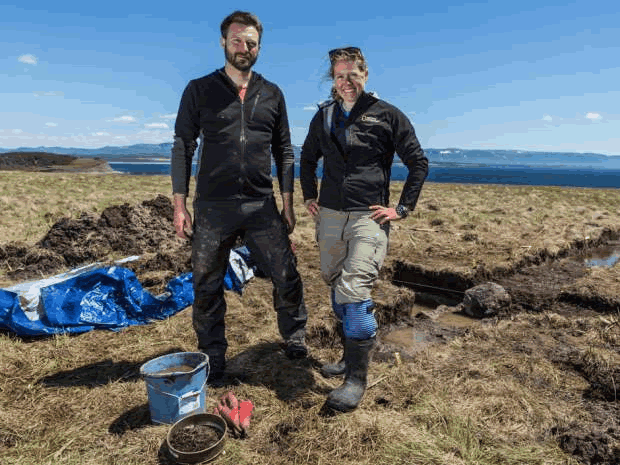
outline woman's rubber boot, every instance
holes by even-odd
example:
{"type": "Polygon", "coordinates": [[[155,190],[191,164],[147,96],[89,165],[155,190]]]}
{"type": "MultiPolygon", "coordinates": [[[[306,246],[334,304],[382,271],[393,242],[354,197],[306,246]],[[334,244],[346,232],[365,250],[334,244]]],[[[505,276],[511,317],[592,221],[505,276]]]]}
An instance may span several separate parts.
{"type": "Polygon", "coordinates": [[[340,338],[343,346],[343,354],[340,361],[333,363],[329,364],[325,364],[320,368],[320,372],[323,377],[327,378],[331,378],[344,375],[346,366],[345,362],[346,344],[346,340],[344,334],[343,325],[342,321],[338,321],[336,325],[336,331],[340,338]]]}
{"type": "Polygon", "coordinates": [[[345,343],[345,360],[346,366],[344,383],[338,388],[332,391],[328,396],[326,402],[326,406],[333,410],[341,412],[349,412],[355,409],[360,403],[363,397],[367,384],[367,376],[370,354],[375,342],[375,337],[365,340],[359,340],[347,339],[345,343]]]}

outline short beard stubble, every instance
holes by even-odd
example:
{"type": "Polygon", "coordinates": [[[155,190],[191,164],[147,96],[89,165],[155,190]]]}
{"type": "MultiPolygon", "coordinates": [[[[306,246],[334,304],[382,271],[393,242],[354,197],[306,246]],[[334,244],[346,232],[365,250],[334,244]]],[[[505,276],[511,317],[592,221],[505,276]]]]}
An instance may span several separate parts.
{"type": "Polygon", "coordinates": [[[234,54],[230,53],[226,47],[225,52],[226,61],[232,66],[239,71],[244,72],[249,71],[256,62],[259,55],[253,56],[249,53],[245,55],[246,61],[245,63],[239,63],[238,59],[241,54],[234,54]]]}

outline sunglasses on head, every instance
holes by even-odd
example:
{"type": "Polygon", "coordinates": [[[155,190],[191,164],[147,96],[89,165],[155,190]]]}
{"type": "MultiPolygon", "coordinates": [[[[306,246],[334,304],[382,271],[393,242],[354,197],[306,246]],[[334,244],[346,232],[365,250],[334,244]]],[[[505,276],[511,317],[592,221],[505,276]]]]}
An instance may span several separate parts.
{"type": "Polygon", "coordinates": [[[334,56],[340,52],[345,52],[345,53],[362,55],[361,49],[357,47],[344,47],[340,48],[336,48],[329,51],[329,59],[333,59],[334,56]]]}

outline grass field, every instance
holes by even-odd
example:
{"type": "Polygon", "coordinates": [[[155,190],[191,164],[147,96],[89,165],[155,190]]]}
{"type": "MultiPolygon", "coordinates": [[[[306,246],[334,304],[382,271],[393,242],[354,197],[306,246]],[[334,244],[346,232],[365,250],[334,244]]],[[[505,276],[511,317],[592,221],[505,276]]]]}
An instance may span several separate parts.
{"type": "MultiPolygon", "coordinates": [[[[241,295],[226,293],[230,368],[242,374],[240,384],[227,388],[208,388],[208,409],[229,390],[255,404],[249,439],[229,439],[218,464],[386,464],[620,464],[620,266],[585,268],[582,259],[616,245],[620,237],[620,194],[619,190],[426,183],[416,210],[407,220],[392,225],[388,258],[375,290],[383,349],[370,366],[370,386],[360,407],[350,414],[327,417],[319,414],[327,393],[341,381],[322,379],[316,368],[321,361],[338,359],[341,349],[335,340],[327,288],[320,278],[313,220],[304,212],[299,187],[296,191],[297,226],[291,237],[295,246],[309,314],[308,337],[310,359],[290,362],[281,351],[269,281],[254,279],[241,295]],[[514,301],[500,316],[483,320],[418,318],[420,312],[430,313],[442,297],[415,288],[415,282],[458,291],[489,280],[504,285],[514,301]],[[390,334],[404,330],[428,336],[420,345],[412,338],[401,362],[393,355],[390,334]]],[[[76,336],[25,339],[0,332],[0,465],[126,465],[170,463],[162,449],[169,426],[151,424],[144,380],[138,374],[142,363],[169,352],[196,350],[190,307],[167,320],[118,332],[95,331],[76,336]]],[[[127,203],[134,205],[162,194],[171,197],[169,177],[21,172],[13,171],[0,175],[0,287],[16,283],[1,254],[11,244],[34,246],[61,217],[79,218],[83,211],[97,216],[108,207],[127,203]]],[[[396,202],[401,184],[393,183],[392,200],[396,202]]]]}

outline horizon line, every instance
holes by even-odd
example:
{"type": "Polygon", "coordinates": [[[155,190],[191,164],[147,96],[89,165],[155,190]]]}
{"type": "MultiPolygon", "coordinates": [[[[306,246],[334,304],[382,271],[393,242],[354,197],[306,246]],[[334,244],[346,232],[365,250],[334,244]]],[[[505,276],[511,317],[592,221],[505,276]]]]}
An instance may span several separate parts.
{"type": "MultiPolygon", "coordinates": [[[[493,148],[471,147],[467,148],[459,147],[429,147],[422,150],[475,150],[494,151],[517,152],[559,153],[600,155],[607,156],[620,156],[620,152],[615,154],[589,151],[573,151],[551,150],[536,148],[493,148]]],[[[173,144],[173,142],[161,142],[159,143],[138,143],[127,145],[122,145],[118,146],[112,145],[106,145],[97,147],[57,146],[30,146],[8,147],[0,147],[0,150],[5,151],[13,150],[18,151],[25,149],[64,149],[69,150],[73,149],[82,150],[89,150],[93,151],[105,149],[116,149],[129,148],[137,146],[160,146],[166,144],[173,144]]],[[[303,147],[299,144],[291,144],[295,147],[303,147]]]]}

